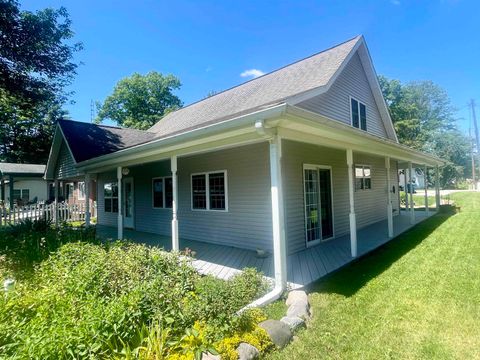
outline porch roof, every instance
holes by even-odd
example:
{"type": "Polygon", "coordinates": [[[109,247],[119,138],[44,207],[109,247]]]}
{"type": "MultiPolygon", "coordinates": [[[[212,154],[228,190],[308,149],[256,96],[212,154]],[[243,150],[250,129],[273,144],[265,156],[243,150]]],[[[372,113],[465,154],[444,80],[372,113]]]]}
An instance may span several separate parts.
{"type": "Polygon", "coordinates": [[[19,177],[17,176],[24,177],[40,177],[40,178],[44,175],[45,169],[45,164],[31,164],[9,163],[0,163],[0,175],[1,177],[9,175],[19,177]]]}

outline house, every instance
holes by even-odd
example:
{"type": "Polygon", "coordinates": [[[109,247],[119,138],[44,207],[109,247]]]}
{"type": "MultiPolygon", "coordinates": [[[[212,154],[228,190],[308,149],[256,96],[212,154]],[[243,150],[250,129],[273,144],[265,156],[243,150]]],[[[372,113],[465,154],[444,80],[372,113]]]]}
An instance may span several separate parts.
{"type": "MultiPolygon", "coordinates": [[[[417,169],[413,169],[412,178],[411,182],[412,181],[414,192],[418,189],[424,189],[425,187],[425,181],[424,170],[419,168],[415,168],[417,169]]],[[[399,174],[399,185],[401,189],[405,189],[405,184],[409,183],[408,179],[410,179],[409,169],[405,169],[405,172],[404,170],[400,170],[398,176],[399,174]]]]}
{"type": "Polygon", "coordinates": [[[20,204],[25,204],[41,202],[48,200],[48,182],[43,177],[45,170],[45,164],[28,164],[6,163],[0,163],[0,199],[3,203],[8,204],[11,209],[15,203],[20,204]]]}
{"type": "Polygon", "coordinates": [[[259,264],[263,260],[250,257],[257,250],[272,254],[264,269],[274,278],[278,289],[284,289],[287,283],[305,284],[375,247],[429,215],[428,208],[422,214],[411,207],[400,215],[398,169],[428,167],[436,169],[443,164],[442,160],[399,144],[364,38],[359,36],[341,44],[168,114],[146,132],[65,120],[58,123],[46,171],[46,178],[54,182],[84,179],[88,185],[95,179],[98,198],[98,226],[114,229],[118,238],[147,234],[175,250],[193,243],[200,256],[214,248],[208,261],[203,258],[201,267],[213,269],[215,262],[224,274],[234,267],[259,264]]]}

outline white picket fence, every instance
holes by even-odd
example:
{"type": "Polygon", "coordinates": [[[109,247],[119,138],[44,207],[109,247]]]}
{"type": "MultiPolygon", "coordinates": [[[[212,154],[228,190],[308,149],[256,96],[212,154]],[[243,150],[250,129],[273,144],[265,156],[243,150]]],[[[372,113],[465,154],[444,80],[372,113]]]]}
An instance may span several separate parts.
{"type": "MultiPolygon", "coordinates": [[[[49,204],[37,204],[21,206],[15,205],[13,209],[4,206],[0,206],[0,226],[5,226],[9,224],[16,224],[26,219],[37,220],[43,218],[48,221],[55,222],[55,203],[49,204]]],[[[86,205],[85,203],[70,204],[62,202],[57,204],[57,214],[58,222],[85,221],[86,205]]],[[[91,217],[96,217],[96,204],[94,202],[90,204],[90,211],[91,217]]]]}

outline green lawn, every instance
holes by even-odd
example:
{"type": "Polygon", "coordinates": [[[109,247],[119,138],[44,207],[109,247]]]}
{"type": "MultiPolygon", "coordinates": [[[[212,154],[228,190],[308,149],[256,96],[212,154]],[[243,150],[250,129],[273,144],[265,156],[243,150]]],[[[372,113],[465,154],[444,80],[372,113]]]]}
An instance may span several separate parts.
{"type": "Polygon", "coordinates": [[[462,209],[461,213],[455,214],[445,212],[434,216],[375,252],[315,284],[309,289],[313,318],[308,329],[298,334],[298,339],[282,351],[274,353],[268,358],[275,359],[383,359],[387,358],[418,359],[480,359],[480,193],[459,193],[450,196],[462,209]]]}

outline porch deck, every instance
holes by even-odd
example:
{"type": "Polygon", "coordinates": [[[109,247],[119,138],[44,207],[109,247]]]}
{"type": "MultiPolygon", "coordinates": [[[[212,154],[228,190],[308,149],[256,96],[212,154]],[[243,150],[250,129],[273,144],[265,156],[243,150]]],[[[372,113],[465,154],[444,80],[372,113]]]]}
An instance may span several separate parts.
{"type": "MultiPolygon", "coordinates": [[[[265,258],[259,258],[254,251],[190,240],[180,239],[180,249],[189,248],[196,252],[195,259],[192,265],[202,274],[210,274],[219,278],[226,279],[239,272],[246,267],[253,267],[261,271],[268,277],[272,278],[274,274],[273,263],[273,258],[271,254],[265,258]]],[[[287,256],[288,273],[287,277],[290,288],[299,288],[314,282],[327,274],[347,264],[353,260],[350,254],[350,238],[348,234],[287,256]]],[[[387,235],[387,220],[383,220],[358,230],[357,234],[358,248],[358,255],[361,256],[375,249],[390,240],[387,235]]],[[[134,241],[162,247],[167,250],[171,250],[171,238],[164,236],[124,229],[124,238],[134,241]]],[[[394,218],[394,236],[398,235],[412,227],[409,215],[404,212],[394,218]]],[[[106,239],[116,239],[116,227],[97,226],[97,236],[106,239]]],[[[416,211],[416,224],[427,218],[425,211],[416,211]]]]}

